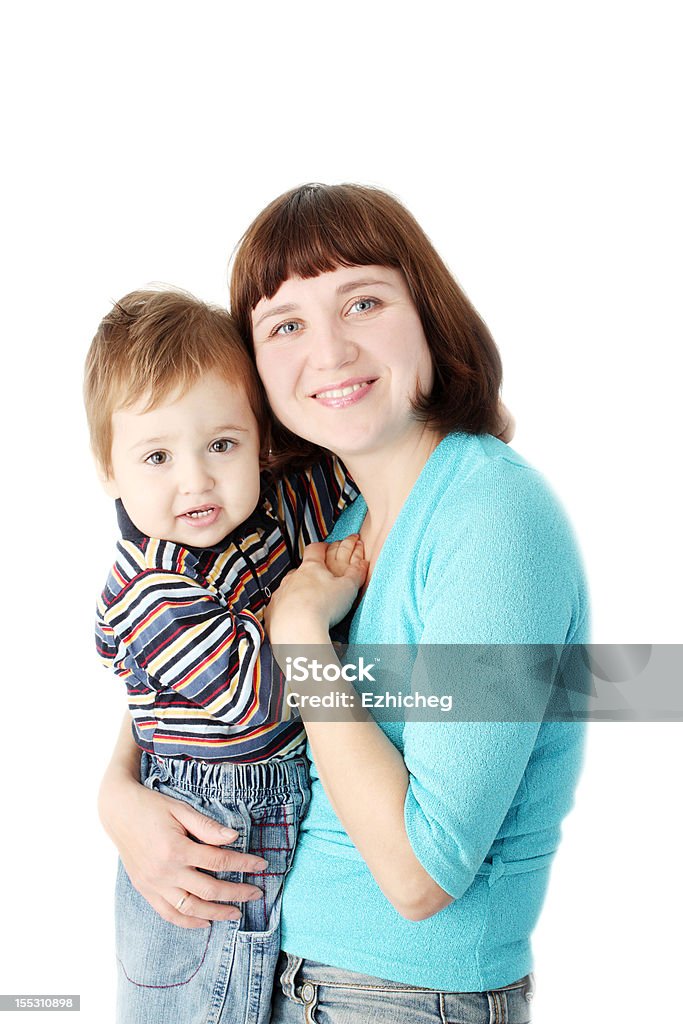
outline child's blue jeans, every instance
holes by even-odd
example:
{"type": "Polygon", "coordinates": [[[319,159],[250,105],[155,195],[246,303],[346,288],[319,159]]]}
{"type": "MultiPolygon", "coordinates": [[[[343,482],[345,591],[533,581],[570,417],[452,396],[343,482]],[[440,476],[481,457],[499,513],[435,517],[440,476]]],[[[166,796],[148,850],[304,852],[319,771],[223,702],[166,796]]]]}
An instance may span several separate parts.
{"type": "Polygon", "coordinates": [[[248,764],[208,764],[203,762],[160,758],[142,754],[141,777],[146,786],[186,802],[240,834],[230,848],[264,857],[269,867],[256,875],[222,874],[223,879],[253,883],[264,891],[263,899],[243,903],[241,921],[213,922],[208,929],[184,929],[164,921],[133,887],[120,863],[116,891],[116,935],[118,966],[117,1024],[265,1024],[269,1020],[273,982],[279,953],[281,896],[284,877],[290,867],[299,826],[309,803],[308,765],[303,758],[248,764]]]}

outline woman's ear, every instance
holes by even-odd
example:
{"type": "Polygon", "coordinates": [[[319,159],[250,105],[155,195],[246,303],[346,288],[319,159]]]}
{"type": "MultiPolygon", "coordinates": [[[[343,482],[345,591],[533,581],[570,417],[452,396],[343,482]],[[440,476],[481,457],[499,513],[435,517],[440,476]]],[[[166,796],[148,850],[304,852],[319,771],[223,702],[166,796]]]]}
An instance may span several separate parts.
{"type": "Polygon", "coordinates": [[[260,439],[259,458],[259,466],[261,470],[265,470],[270,467],[272,460],[272,433],[270,423],[259,424],[260,439]]]}
{"type": "Polygon", "coordinates": [[[507,444],[514,438],[516,429],[516,423],[514,417],[500,397],[498,400],[498,427],[497,438],[507,444]]]}

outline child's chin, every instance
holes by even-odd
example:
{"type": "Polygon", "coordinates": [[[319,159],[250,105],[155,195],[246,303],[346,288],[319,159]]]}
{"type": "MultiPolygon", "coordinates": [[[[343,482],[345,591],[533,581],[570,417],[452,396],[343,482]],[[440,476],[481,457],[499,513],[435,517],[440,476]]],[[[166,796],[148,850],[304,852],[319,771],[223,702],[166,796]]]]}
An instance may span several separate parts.
{"type": "Polygon", "coordinates": [[[219,533],[215,530],[200,531],[186,530],[176,539],[176,543],[186,547],[205,548],[213,546],[223,539],[226,534],[222,532],[219,533]]]}

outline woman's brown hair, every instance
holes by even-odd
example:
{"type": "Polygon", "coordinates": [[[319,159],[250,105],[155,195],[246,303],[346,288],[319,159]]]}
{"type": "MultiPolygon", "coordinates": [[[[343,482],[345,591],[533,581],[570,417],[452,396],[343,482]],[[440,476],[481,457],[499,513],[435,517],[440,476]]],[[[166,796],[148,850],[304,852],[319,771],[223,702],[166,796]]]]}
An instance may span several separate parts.
{"type": "MultiPolygon", "coordinates": [[[[289,277],[311,278],[342,266],[378,265],[401,269],[416,307],[433,360],[434,380],[430,395],[419,395],[414,406],[416,415],[440,432],[497,433],[499,427],[498,400],[502,374],[500,357],[489,330],[444,263],[417,221],[395,197],[380,189],[354,184],[329,185],[307,184],[288,191],[269,204],[250,225],[237,247],[231,278],[231,312],[253,355],[251,312],[262,298],[271,298],[289,277]]],[[[319,449],[297,437],[277,422],[271,438],[275,457],[313,457],[319,449]]]]}

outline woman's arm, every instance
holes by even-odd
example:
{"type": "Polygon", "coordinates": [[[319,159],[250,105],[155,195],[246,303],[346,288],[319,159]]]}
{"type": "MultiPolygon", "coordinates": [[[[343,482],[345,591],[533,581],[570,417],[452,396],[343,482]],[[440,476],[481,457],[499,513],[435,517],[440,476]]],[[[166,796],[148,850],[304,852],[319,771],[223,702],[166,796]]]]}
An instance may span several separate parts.
{"type": "MultiPolygon", "coordinates": [[[[402,756],[369,715],[362,721],[311,721],[304,706],[301,711],[319,776],[334,810],[384,893],[400,914],[410,920],[421,920],[433,915],[451,902],[452,897],[435,882],[417,859],[408,838],[404,822],[404,809],[409,782],[409,776],[402,756]]],[[[340,666],[329,638],[330,617],[318,598],[321,573],[325,572],[325,544],[316,544],[307,547],[301,568],[288,576],[272,599],[267,612],[268,631],[277,658],[279,644],[282,662],[294,643],[303,648],[312,647],[316,661],[340,666]]],[[[335,692],[341,692],[345,685],[350,696],[354,694],[353,686],[335,682],[335,692]]],[[[346,538],[352,544],[356,538],[346,538]]]]}
{"type": "Polygon", "coordinates": [[[219,880],[204,872],[257,872],[264,869],[266,862],[260,858],[220,847],[235,841],[238,835],[181,801],[147,789],[139,781],[140,752],[132,739],[129,716],[127,712],[111,760],[102,781],[99,797],[99,814],[105,829],[116,846],[133,885],[165,920],[182,927],[205,927],[212,920],[233,920],[240,917],[239,909],[216,901],[245,901],[262,897],[262,892],[255,886],[219,880]],[[178,912],[176,905],[184,894],[189,894],[178,912]]]}
{"type": "MultiPolygon", "coordinates": [[[[383,892],[401,916],[413,921],[425,920],[451,903],[453,897],[430,876],[418,859],[409,840],[405,825],[404,810],[410,779],[402,756],[371,717],[359,722],[312,721],[301,711],[319,777],[334,810],[383,892]]],[[[312,622],[306,630],[306,644],[315,644],[315,658],[325,664],[339,664],[329,640],[329,627],[320,622],[316,628],[312,622]]],[[[345,684],[335,682],[335,691],[340,692],[345,684]]],[[[346,685],[350,694],[353,687],[346,685]]]]}

